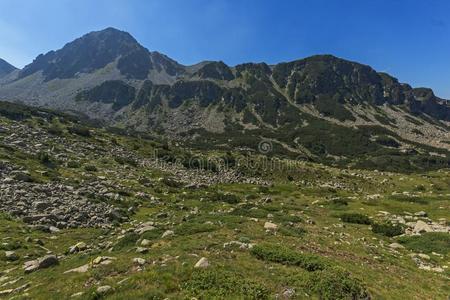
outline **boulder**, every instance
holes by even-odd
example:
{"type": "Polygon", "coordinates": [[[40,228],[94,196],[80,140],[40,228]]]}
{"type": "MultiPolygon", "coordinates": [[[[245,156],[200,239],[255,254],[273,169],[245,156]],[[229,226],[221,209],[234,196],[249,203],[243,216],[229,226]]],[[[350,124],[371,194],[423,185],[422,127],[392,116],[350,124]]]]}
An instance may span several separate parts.
{"type": "Polygon", "coordinates": [[[133,261],[134,264],[141,266],[146,264],[146,260],[142,258],[134,258],[133,261]]]}
{"type": "Polygon", "coordinates": [[[19,259],[19,256],[13,251],[5,251],[5,258],[9,261],[15,261],[19,259]]]}
{"type": "Polygon", "coordinates": [[[209,267],[209,262],[207,258],[203,257],[195,264],[194,268],[205,268],[209,267]]]}
{"type": "Polygon", "coordinates": [[[417,221],[413,229],[413,233],[418,234],[424,232],[431,232],[433,231],[431,227],[426,223],[424,221],[418,220],[420,221],[417,221]]]}
{"type": "Polygon", "coordinates": [[[97,288],[96,292],[101,295],[104,295],[108,293],[112,290],[112,287],[107,285],[103,286],[101,286],[97,288]]]}
{"type": "Polygon", "coordinates": [[[276,230],[278,229],[278,225],[274,223],[269,222],[265,222],[264,227],[265,229],[270,230],[276,230]]]}
{"type": "Polygon", "coordinates": [[[174,231],[170,230],[165,231],[162,235],[162,239],[163,238],[169,237],[174,235],[174,231]]]}
{"type": "Polygon", "coordinates": [[[83,265],[79,267],[69,270],[64,272],[64,274],[71,273],[86,273],[89,269],[89,264],[85,264],[87,265],[83,265]]]}
{"type": "Polygon", "coordinates": [[[398,243],[394,243],[396,242],[389,244],[389,247],[392,249],[403,249],[406,248],[402,245],[398,243]]]}
{"type": "Polygon", "coordinates": [[[84,242],[80,242],[74,245],[69,248],[69,253],[72,254],[82,251],[86,250],[87,248],[87,244],[84,242]]]}
{"type": "Polygon", "coordinates": [[[37,270],[48,268],[59,264],[59,262],[58,258],[54,255],[48,255],[46,256],[32,261],[28,261],[24,263],[24,269],[25,273],[29,273],[33,272],[37,270]]]}

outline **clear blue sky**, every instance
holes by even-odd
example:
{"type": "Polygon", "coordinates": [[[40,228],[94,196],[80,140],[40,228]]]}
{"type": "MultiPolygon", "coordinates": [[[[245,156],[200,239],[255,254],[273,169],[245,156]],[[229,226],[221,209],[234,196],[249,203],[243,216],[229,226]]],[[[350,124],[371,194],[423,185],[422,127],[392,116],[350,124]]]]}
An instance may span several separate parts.
{"type": "Polygon", "coordinates": [[[276,1],[260,0],[87,0],[0,0],[0,57],[21,68],[39,54],[62,47],[65,43],[90,31],[102,29],[110,26],[130,32],[140,43],[151,50],[157,50],[186,65],[205,60],[221,60],[231,65],[249,61],[273,63],[292,60],[316,54],[330,53],[340,57],[371,65],[378,71],[385,71],[414,86],[425,86],[433,88],[438,96],[450,98],[450,0],[282,0],[276,1]]]}

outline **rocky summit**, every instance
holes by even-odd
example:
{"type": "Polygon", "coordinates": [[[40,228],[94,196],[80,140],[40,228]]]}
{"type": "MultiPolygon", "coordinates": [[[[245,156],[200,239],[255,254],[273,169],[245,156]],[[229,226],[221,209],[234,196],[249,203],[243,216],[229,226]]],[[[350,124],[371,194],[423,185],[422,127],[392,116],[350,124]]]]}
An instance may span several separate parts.
{"type": "Polygon", "coordinates": [[[449,102],[435,95],[431,89],[413,87],[371,67],[329,55],[319,55],[277,64],[251,63],[229,66],[221,61],[206,61],[187,67],[158,52],[148,50],[127,32],[111,28],[86,34],[57,50],[40,55],[20,71],[0,59],[0,254],[0,299],[386,299],[447,299],[450,294],[450,110],[449,102]]]}

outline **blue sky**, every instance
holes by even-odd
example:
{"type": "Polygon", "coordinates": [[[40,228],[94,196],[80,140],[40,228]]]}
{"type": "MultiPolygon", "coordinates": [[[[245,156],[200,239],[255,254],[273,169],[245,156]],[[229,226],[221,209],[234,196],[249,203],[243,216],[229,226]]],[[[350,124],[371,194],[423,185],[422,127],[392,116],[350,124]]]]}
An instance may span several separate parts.
{"type": "Polygon", "coordinates": [[[60,48],[66,43],[88,32],[111,26],[130,32],[144,47],[161,52],[186,65],[205,60],[221,60],[231,65],[252,61],[273,63],[292,60],[312,55],[329,53],[344,58],[370,65],[379,71],[384,71],[414,86],[425,86],[433,88],[438,96],[450,98],[450,0],[287,0],[283,1],[255,0],[105,0],[26,0],[0,0],[0,57],[19,67],[31,62],[38,54],[60,48]]]}

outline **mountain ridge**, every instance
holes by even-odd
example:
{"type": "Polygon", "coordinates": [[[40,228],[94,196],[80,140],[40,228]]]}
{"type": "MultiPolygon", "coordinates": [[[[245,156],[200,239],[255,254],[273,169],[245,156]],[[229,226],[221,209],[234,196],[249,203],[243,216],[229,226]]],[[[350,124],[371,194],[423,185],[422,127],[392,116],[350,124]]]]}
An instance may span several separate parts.
{"type": "Polygon", "coordinates": [[[230,67],[221,61],[205,61],[192,66],[185,66],[156,51],[151,52],[137,42],[130,34],[111,28],[101,31],[91,32],[57,50],[41,55],[7,82],[0,83],[0,99],[80,114],[103,121],[110,126],[146,132],[151,131],[173,139],[181,139],[200,146],[199,139],[212,147],[226,144],[253,147],[258,144],[258,139],[271,139],[281,153],[303,153],[310,158],[332,159],[336,162],[349,159],[354,153],[363,156],[377,149],[396,152],[431,146],[450,151],[450,106],[446,100],[436,97],[431,89],[410,87],[389,74],[376,71],[370,66],[328,55],[317,55],[298,60],[270,65],[263,63],[245,63],[230,67]],[[350,139],[346,149],[329,139],[350,139]],[[365,146],[357,150],[362,140],[365,146]]]}
{"type": "Polygon", "coordinates": [[[16,70],[18,69],[6,61],[0,58],[0,77],[6,76],[7,75],[16,70]]]}

